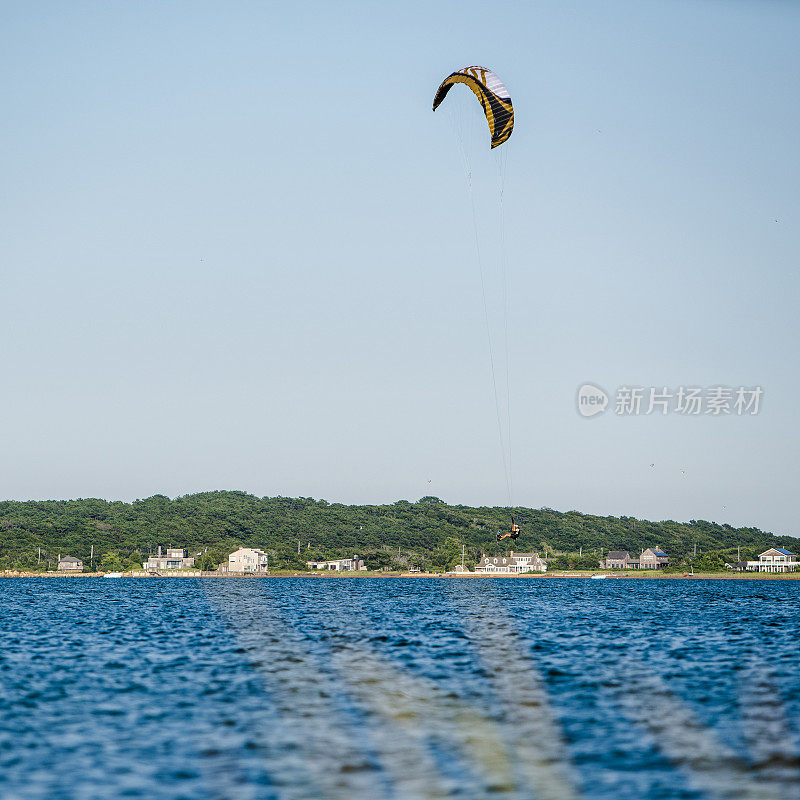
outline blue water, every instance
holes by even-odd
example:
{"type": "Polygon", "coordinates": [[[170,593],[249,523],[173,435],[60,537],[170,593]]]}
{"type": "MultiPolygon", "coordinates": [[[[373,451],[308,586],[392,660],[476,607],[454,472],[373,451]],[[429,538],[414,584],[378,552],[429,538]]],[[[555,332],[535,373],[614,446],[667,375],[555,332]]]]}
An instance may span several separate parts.
{"type": "Polygon", "coordinates": [[[72,579],[0,580],[0,796],[1,800],[124,798],[258,799],[263,798],[615,798],[799,798],[800,788],[800,581],[757,581],[285,579],[72,579]]]}

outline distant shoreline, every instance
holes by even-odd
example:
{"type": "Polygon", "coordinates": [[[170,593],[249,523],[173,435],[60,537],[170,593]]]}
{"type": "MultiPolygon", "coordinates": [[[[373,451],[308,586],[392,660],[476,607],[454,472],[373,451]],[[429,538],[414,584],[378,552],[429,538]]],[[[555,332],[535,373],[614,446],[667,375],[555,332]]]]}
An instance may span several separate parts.
{"type": "MultiPolygon", "coordinates": [[[[222,578],[226,579],[247,578],[293,578],[300,577],[321,579],[420,578],[474,579],[530,579],[541,580],[564,579],[591,579],[592,575],[604,574],[608,580],[694,580],[698,579],[727,580],[800,580],[800,571],[784,573],[759,573],[755,572],[727,573],[664,573],[660,571],[647,571],[620,574],[591,572],[559,572],[527,574],[484,574],[382,572],[322,571],[313,573],[284,571],[266,574],[238,575],[215,572],[183,574],[179,571],[168,575],[135,575],[125,571],[118,577],[145,579],[172,578],[222,578]]],[[[8,571],[0,573],[0,578],[51,578],[55,579],[102,578],[107,574],[98,572],[88,573],[22,572],[8,571]]]]}

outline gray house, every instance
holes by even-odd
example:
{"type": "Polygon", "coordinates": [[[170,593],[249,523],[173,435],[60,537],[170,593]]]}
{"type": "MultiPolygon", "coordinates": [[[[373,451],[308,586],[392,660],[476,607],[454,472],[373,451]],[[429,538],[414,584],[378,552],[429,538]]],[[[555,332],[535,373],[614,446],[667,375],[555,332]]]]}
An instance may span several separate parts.
{"type": "Polygon", "coordinates": [[[183,548],[167,548],[166,555],[162,555],[162,547],[158,546],[158,556],[150,556],[147,561],[143,563],[143,569],[150,571],[181,569],[188,569],[193,567],[195,558],[188,555],[187,549],[183,548]]]}
{"type": "Polygon", "coordinates": [[[670,558],[663,552],[659,546],[656,546],[642,551],[638,558],[632,558],[628,551],[611,551],[605,559],[600,562],[601,568],[612,569],[655,569],[667,567],[670,558]]]}
{"type": "Polygon", "coordinates": [[[659,546],[647,549],[643,551],[639,558],[638,568],[643,569],[656,569],[666,567],[669,562],[668,556],[661,550],[659,546]]]}
{"type": "Polygon", "coordinates": [[[600,561],[601,568],[609,569],[620,568],[628,568],[631,562],[631,558],[628,551],[610,551],[606,557],[606,558],[600,561]]]}
{"type": "Polygon", "coordinates": [[[68,571],[73,572],[78,571],[82,571],[83,567],[83,563],[81,560],[71,556],[67,556],[61,557],[59,554],[58,567],[57,567],[59,571],[68,571]]]}

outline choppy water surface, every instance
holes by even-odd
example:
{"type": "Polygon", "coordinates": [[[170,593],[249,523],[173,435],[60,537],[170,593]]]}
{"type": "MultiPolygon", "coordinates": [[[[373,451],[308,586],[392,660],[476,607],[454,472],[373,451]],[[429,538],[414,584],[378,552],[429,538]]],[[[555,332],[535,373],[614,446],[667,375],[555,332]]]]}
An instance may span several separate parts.
{"type": "Polygon", "coordinates": [[[0,797],[90,800],[97,798],[177,798],[233,800],[255,798],[483,798],[792,798],[800,798],[800,582],[688,581],[301,579],[37,579],[0,581],[0,797]]]}

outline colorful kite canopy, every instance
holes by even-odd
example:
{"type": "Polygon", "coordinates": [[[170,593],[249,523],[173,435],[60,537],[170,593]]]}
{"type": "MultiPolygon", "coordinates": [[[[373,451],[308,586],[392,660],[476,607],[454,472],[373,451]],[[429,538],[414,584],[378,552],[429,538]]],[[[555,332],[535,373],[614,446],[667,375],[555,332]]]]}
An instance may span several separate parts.
{"type": "Polygon", "coordinates": [[[433,103],[433,111],[437,109],[453,85],[457,83],[466,84],[480,100],[484,110],[491,134],[491,148],[495,148],[506,141],[512,135],[514,116],[511,98],[506,88],[495,73],[484,67],[478,66],[468,66],[451,74],[442,82],[437,91],[433,103]]]}

